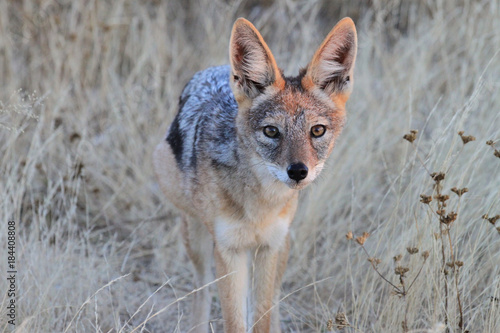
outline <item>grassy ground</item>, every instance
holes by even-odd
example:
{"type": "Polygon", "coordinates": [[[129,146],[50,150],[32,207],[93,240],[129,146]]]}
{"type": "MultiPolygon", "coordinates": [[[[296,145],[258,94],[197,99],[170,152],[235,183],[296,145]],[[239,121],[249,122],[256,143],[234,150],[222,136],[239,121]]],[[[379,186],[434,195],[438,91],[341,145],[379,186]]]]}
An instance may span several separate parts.
{"type": "MultiPolygon", "coordinates": [[[[445,332],[500,332],[500,222],[493,219],[500,211],[500,159],[493,154],[500,149],[500,3],[496,1],[386,1],[336,3],[281,1],[246,2],[208,1],[0,1],[0,182],[1,254],[0,290],[7,290],[7,220],[17,222],[17,332],[188,332],[191,326],[188,320],[192,272],[180,239],[178,218],[157,187],[151,167],[151,153],[175,113],[179,92],[193,73],[208,66],[227,63],[229,33],[235,17],[247,16],[260,30],[287,75],[306,65],[315,49],[332,26],[345,14],[354,17],[358,26],[359,46],[354,92],[348,104],[348,123],[320,180],[303,193],[300,210],[292,228],[292,249],[283,285],[282,322],[283,332],[311,332],[338,331],[344,313],[350,323],[343,332],[445,332]],[[412,144],[401,137],[412,129],[420,130],[412,144]],[[465,145],[457,131],[477,138],[465,145]],[[445,172],[445,180],[431,179],[432,172],[445,172]],[[469,188],[460,198],[450,188],[469,188]],[[434,197],[428,205],[421,202],[420,194],[434,197]],[[345,239],[347,232],[354,231],[354,240],[345,239]]],[[[220,331],[222,326],[216,290],[212,287],[214,298],[212,309],[213,331],[220,331]]],[[[0,298],[0,332],[10,332],[5,312],[9,299],[4,293],[0,298]]]]}

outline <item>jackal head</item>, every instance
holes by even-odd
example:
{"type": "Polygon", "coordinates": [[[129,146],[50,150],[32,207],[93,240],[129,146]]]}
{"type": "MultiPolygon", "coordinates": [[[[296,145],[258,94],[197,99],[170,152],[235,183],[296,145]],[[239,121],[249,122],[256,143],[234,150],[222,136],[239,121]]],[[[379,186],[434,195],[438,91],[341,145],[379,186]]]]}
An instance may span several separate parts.
{"type": "Polygon", "coordinates": [[[239,107],[237,119],[237,129],[239,142],[252,153],[252,168],[271,175],[271,179],[278,180],[295,189],[303,188],[317,177],[334,146],[335,141],[342,129],[345,117],[345,105],[351,93],[353,84],[353,70],[356,56],[357,40],[355,25],[350,18],[344,18],[330,32],[315,53],[310,63],[295,77],[285,77],[277,65],[269,48],[256,28],[247,20],[240,18],[234,24],[230,41],[231,85],[234,95],[239,107]]]}

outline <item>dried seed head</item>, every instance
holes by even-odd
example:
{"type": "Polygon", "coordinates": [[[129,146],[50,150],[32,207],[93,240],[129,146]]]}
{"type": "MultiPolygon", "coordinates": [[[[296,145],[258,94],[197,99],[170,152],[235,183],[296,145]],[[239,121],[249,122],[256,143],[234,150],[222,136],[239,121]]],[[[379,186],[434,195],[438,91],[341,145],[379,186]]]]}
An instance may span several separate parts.
{"type": "Polygon", "coordinates": [[[455,261],[455,265],[458,267],[462,267],[464,263],[462,262],[464,261],[455,261]]]}
{"type": "Polygon", "coordinates": [[[447,262],[446,265],[451,268],[453,268],[455,264],[453,263],[455,262],[447,262]]]}
{"type": "Polygon", "coordinates": [[[406,319],[405,321],[404,319],[401,323],[401,325],[403,332],[408,332],[409,330],[407,323],[406,319]]]}
{"type": "Polygon", "coordinates": [[[473,136],[467,136],[463,135],[464,133],[464,131],[459,131],[458,133],[460,136],[462,140],[464,145],[471,141],[475,141],[477,139],[473,136]]]}
{"type": "Polygon", "coordinates": [[[434,172],[429,176],[437,183],[445,179],[445,173],[441,172],[434,172]]]}
{"type": "Polygon", "coordinates": [[[350,231],[346,234],[346,239],[348,240],[352,240],[353,238],[353,233],[354,232],[350,231]]]}
{"type": "Polygon", "coordinates": [[[395,256],[394,255],[393,259],[395,262],[399,262],[402,258],[403,257],[402,254],[399,254],[395,256]]]}
{"type": "Polygon", "coordinates": [[[468,188],[457,189],[459,188],[455,187],[452,187],[454,188],[451,188],[452,193],[453,192],[460,197],[465,193],[468,192],[468,188]]]}
{"type": "Polygon", "coordinates": [[[443,272],[444,275],[448,275],[449,273],[450,272],[446,269],[444,269],[443,272]]]}
{"type": "Polygon", "coordinates": [[[499,158],[500,158],[500,150],[495,149],[494,153],[494,157],[495,156],[499,158]]]}
{"type": "Polygon", "coordinates": [[[413,143],[416,139],[418,132],[418,130],[410,130],[410,133],[405,134],[403,137],[403,138],[411,143],[413,143]]]}
{"type": "Polygon", "coordinates": [[[489,140],[485,142],[487,143],[486,144],[490,146],[494,146],[494,141],[493,140],[489,140]]]}
{"type": "Polygon", "coordinates": [[[456,212],[450,212],[448,215],[444,216],[442,214],[441,218],[441,222],[447,225],[448,225],[456,220],[458,215],[456,212]]]}
{"type": "Polygon", "coordinates": [[[421,194],[420,197],[421,197],[420,202],[425,203],[423,204],[428,204],[432,201],[432,197],[430,196],[426,196],[428,195],[421,194]]]}
{"type": "Polygon", "coordinates": [[[69,139],[71,143],[77,140],[80,140],[81,139],[81,135],[79,133],[75,132],[73,133],[72,134],[69,139]]]}
{"type": "Polygon", "coordinates": [[[338,312],[335,317],[335,323],[337,327],[339,330],[350,326],[350,325],[347,318],[345,313],[341,312],[338,312]]]}
{"type": "Polygon", "coordinates": [[[369,236],[370,234],[368,232],[364,232],[363,235],[356,238],[356,242],[360,245],[364,245],[364,244],[366,240],[369,236]]]}
{"type": "Polygon", "coordinates": [[[408,267],[398,266],[395,269],[395,274],[404,277],[407,272],[409,272],[409,268],[408,267]]]}
{"type": "Polygon", "coordinates": [[[381,263],[381,259],[373,257],[372,258],[368,258],[368,261],[374,265],[375,266],[379,266],[377,265],[381,263]]]}
{"type": "Polygon", "coordinates": [[[435,198],[437,201],[445,203],[443,202],[446,202],[448,199],[449,201],[449,196],[447,195],[436,195],[435,198]]]}
{"type": "Polygon", "coordinates": [[[427,260],[427,259],[429,256],[429,251],[425,251],[422,253],[422,257],[425,259],[423,260],[427,260]]]}
{"type": "Polygon", "coordinates": [[[415,254],[419,252],[419,249],[416,247],[407,247],[407,250],[410,255],[411,255],[415,254]]]}
{"type": "Polygon", "coordinates": [[[498,220],[500,219],[500,215],[496,214],[498,215],[491,217],[490,218],[488,214],[485,214],[481,217],[484,219],[488,221],[493,225],[495,225],[498,220]]]}
{"type": "Polygon", "coordinates": [[[497,227],[496,229],[499,234],[500,234],[500,227],[497,227]]]}
{"type": "Polygon", "coordinates": [[[440,216],[444,216],[446,214],[446,210],[444,209],[439,209],[441,210],[437,210],[436,213],[440,216]]]}
{"type": "Polygon", "coordinates": [[[62,125],[63,121],[63,119],[59,117],[56,117],[54,120],[54,128],[56,129],[62,125]]]}
{"type": "Polygon", "coordinates": [[[332,331],[334,328],[333,324],[333,320],[331,319],[330,318],[327,322],[327,331],[332,331]]]}

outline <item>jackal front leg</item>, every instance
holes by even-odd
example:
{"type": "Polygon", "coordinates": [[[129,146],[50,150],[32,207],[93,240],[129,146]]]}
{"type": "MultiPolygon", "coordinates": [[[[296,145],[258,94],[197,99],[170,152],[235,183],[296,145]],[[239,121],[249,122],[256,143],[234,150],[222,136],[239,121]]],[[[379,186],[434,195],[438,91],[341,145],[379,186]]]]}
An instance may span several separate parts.
{"type": "Polygon", "coordinates": [[[290,247],[290,236],[291,235],[287,234],[285,242],[279,251],[278,261],[277,266],[277,272],[274,285],[274,291],[273,306],[271,322],[271,328],[270,332],[275,333],[281,333],[280,320],[279,304],[281,296],[281,292],[282,278],[287,265],[290,247]]]}
{"type": "Polygon", "coordinates": [[[277,311],[279,309],[273,307],[276,279],[278,275],[277,269],[279,258],[280,250],[276,248],[272,248],[268,246],[262,246],[257,249],[255,254],[254,269],[254,298],[255,306],[253,333],[268,333],[271,329],[271,320],[273,311],[277,311]]]}
{"type": "Polygon", "coordinates": [[[224,331],[227,333],[242,333],[246,332],[245,322],[246,310],[246,300],[248,285],[248,260],[247,251],[242,250],[240,251],[233,249],[222,248],[216,244],[215,246],[214,255],[216,266],[217,278],[220,279],[217,283],[221,305],[222,313],[224,321],[224,331]]]}

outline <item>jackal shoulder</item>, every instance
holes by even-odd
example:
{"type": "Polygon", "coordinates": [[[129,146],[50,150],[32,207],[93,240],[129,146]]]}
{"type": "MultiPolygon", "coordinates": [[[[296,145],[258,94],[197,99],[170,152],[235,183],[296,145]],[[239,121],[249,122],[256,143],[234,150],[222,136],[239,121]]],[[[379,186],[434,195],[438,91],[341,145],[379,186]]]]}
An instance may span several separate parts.
{"type": "Polygon", "coordinates": [[[185,87],[179,99],[178,112],[167,133],[166,140],[171,147],[180,170],[196,170],[200,158],[209,158],[211,162],[221,166],[234,166],[237,160],[236,150],[237,146],[235,120],[238,111],[238,107],[229,83],[230,67],[226,66],[210,67],[195,74],[185,87]]]}

